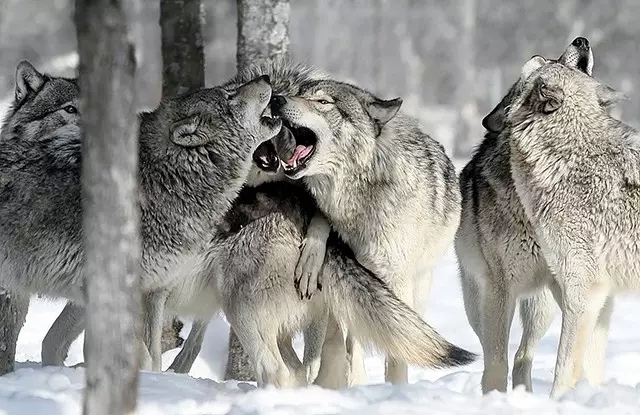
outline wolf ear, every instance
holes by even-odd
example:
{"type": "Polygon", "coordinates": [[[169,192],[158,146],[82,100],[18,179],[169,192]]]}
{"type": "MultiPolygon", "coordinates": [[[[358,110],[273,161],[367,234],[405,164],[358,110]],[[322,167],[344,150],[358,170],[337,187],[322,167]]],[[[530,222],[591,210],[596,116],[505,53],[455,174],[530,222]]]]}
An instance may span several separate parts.
{"type": "Polygon", "coordinates": [[[488,115],[483,118],[482,123],[483,126],[487,131],[497,133],[501,132],[504,128],[505,120],[505,111],[504,98],[488,115]]]}
{"type": "Polygon", "coordinates": [[[207,136],[199,131],[200,117],[196,115],[194,115],[176,122],[171,126],[170,131],[171,141],[175,144],[182,147],[195,147],[202,146],[208,143],[209,140],[207,136]]]}
{"type": "Polygon", "coordinates": [[[605,108],[609,108],[614,106],[620,102],[629,99],[625,94],[614,89],[604,84],[600,84],[596,89],[596,94],[599,102],[601,106],[605,108]]]}
{"type": "Polygon", "coordinates": [[[380,129],[393,118],[396,116],[403,102],[402,98],[398,97],[398,98],[387,100],[374,99],[374,100],[365,106],[369,115],[376,123],[380,129]]]}
{"type": "Polygon", "coordinates": [[[22,102],[29,94],[38,92],[44,84],[45,80],[44,76],[36,70],[32,64],[25,60],[19,63],[16,70],[15,95],[16,104],[22,102]]]}

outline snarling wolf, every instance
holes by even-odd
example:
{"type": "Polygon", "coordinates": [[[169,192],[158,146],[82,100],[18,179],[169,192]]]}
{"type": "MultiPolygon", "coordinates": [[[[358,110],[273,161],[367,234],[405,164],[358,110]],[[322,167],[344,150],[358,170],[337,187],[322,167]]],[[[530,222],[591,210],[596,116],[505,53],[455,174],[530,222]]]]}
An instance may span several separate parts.
{"type": "MultiPolygon", "coordinates": [[[[273,138],[280,130],[281,120],[262,116],[271,98],[269,79],[265,75],[245,84],[232,95],[221,87],[206,89],[163,100],[156,110],[141,115],[139,130],[139,179],[142,241],[141,288],[146,293],[172,286],[200,270],[204,266],[205,252],[211,237],[243,185],[252,163],[252,154],[260,144],[273,138]]],[[[67,298],[78,306],[84,303],[83,263],[84,253],[82,244],[80,174],[82,136],[77,102],[79,93],[76,81],[40,73],[25,60],[17,66],[14,103],[4,122],[0,139],[0,208],[7,219],[0,223],[0,285],[9,291],[67,298]]]]}
{"type": "MultiPolygon", "coordinates": [[[[417,122],[400,111],[402,99],[383,100],[356,86],[328,79],[305,82],[296,94],[275,95],[271,107],[272,114],[281,118],[295,140],[294,151],[285,162],[285,174],[290,178],[302,181],[333,228],[353,250],[358,261],[388,284],[395,294],[420,315],[424,313],[431,280],[432,267],[452,241],[459,221],[460,195],[454,168],[441,145],[419,129],[417,122]]],[[[349,333],[346,343],[351,361],[349,384],[364,383],[363,350],[349,333]]],[[[407,365],[388,356],[386,381],[407,382],[407,365]]],[[[343,342],[342,333],[332,329],[333,336],[328,336],[327,350],[338,350],[338,345],[343,342]]],[[[325,376],[338,379],[342,374],[323,369],[326,360],[323,354],[319,378],[325,376]]],[[[433,351],[446,356],[445,349],[433,351]]]]}

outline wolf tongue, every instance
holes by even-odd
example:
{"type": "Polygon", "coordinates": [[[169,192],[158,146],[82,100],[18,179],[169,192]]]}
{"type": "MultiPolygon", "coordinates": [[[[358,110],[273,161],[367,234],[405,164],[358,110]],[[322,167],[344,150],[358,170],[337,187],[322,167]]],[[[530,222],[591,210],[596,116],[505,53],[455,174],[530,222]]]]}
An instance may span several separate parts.
{"type": "Polygon", "coordinates": [[[310,153],[312,147],[310,146],[297,145],[294,151],[294,153],[291,157],[287,162],[288,165],[292,165],[297,164],[297,161],[306,156],[310,153]]]}

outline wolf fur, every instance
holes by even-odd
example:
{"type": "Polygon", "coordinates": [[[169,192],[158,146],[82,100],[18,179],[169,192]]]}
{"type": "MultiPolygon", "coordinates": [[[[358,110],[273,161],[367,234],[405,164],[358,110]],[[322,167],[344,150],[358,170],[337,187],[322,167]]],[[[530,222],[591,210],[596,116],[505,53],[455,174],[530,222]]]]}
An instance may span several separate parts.
{"type": "MultiPolygon", "coordinates": [[[[189,299],[192,295],[189,290],[184,289],[169,293],[165,290],[155,294],[156,298],[147,298],[146,303],[150,305],[165,301],[165,297],[171,300],[167,305],[169,313],[182,316],[201,316],[193,325],[189,337],[169,368],[178,373],[187,373],[198,355],[209,320],[215,311],[215,307],[206,305],[190,304],[189,299]]],[[[289,94],[297,93],[301,84],[314,79],[323,79],[327,76],[315,68],[281,59],[277,59],[248,67],[222,86],[226,91],[233,94],[245,83],[262,75],[269,76],[273,91],[289,94]]],[[[329,225],[320,212],[316,212],[308,229],[296,270],[296,284],[302,296],[309,298],[315,291],[299,283],[300,279],[299,275],[318,275],[324,256],[324,247],[330,231],[329,225]]],[[[68,305],[54,324],[43,344],[43,362],[61,365],[73,340],[79,335],[83,328],[83,309],[73,309],[74,305],[68,305]]],[[[252,155],[253,165],[249,172],[245,185],[254,186],[270,181],[287,179],[279,173],[280,162],[273,146],[263,142],[252,155]]],[[[316,338],[318,331],[312,328],[305,335],[305,361],[305,365],[310,371],[310,376],[314,377],[318,371],[322,339],[316,338]]],[[[147,341],[153,343],[152,337],[157,336],[157,328],[147,327],[147,341]]],[[[160,357],[156,352],[154,369],[159,369],[160,357]]],[[[229,354],[243,352],[230,349],[229,354]]]]}
{"type": "Polygon", "coordinates": [[[554,276],[555,286],[563,317],[552,395],[556,397],[573,387],[584,375],[590,383],[598,384],[602,379],[585,370],[585,359],[603,359],[613,295],[619,292],[640,289],[640,209],[640,141],[636,130],[611,116],[607,109],[625,97],[611,88],[577,70],[556,63],[543,65],[528,78],[521,96],[516,100],[508,117],[512,174],[516,191],[534,230],[542,252],[554,276]],[[596,356],[591,355],[590,340],[598,342],[601,349],[596,356]]]}
{"type": "MultiPolygon", "coordinates": [[[[552,278],[538,244],[531,224],[527,219],[515,189],[511,173],[508,133],[504,132],[505,119],[513,102],[521,93],[526,79],[521,76],[501,101],[482,121],[487,131],[485,138],[459,176],[462,193],[462,217],[454,244],[459,266],[465,309],[470,323],[483,346],[485,366],[482,383],[484,393],[494,389],[505,391],[507,386],[508,358],[508,337],[517,297],[523,297],[520,302],[520,314],[523,330],[522,339],[514,360],[513,386],[523,384],[531,392],[531,369],[535,347],[547,330],[555,314],[553,297],[546,286],[552,278]]],[[[569,67],[575,67],[591,76],[593,66],[593,55],[587,39],[579,37],[572,42],[557,61],[569,67]]]]}
{"type": "MultiPolygon", "coordinates": [[[[397,360],[430,367],[442,367],[469,363],[473,358],[472,354],[445,341],[414,312],[394,295],[384,282],[356,262],[348,248],[336,238],[329,239],[325,260],[321,272],[323,291],[306,301],[301,301],[296,288],[291,283],[296,263],[290,259],[297,256],[315,207],[314,201],[297,185],[284,182],[264,184],[256,188],[247,187],[243,190],[223,225],[211,252],[212,268],[206,275],[217,276],[218,280],[200,286],[215,287],[226,316],[245,349],[254,362],[258,385],[272,384],[279,387],[307,385],[307,373],[300,364],[291,345],[291,338],[297,332],[325,319],[328,311],[337,319],[339,325],[355,335],[363,344],[372,345],[397,360]]],[[[210,298],[203,288],[203,295],[210,298]]]]}
{"type": "MultiPolygon", "coordinates": [[[[275,96],[271,108],[272,114],[281,117],[297,141],[294,156],[286,162],[285,173],[293,179],[301,179],[332,226],[353,250],[359,263],[385,281],[397,296],[420,315],[424,313],[431,280],[432,268],[452,241],[458,224],[460,211],[460,195],[454,168],[441,145],[419,129],[416,120],[400,113],[401,99],[383,100],[358,87],[333,80],[318,80],[305,83],[295,95],[275,96]]],[[[363,349],[348,332],[347,343],[351,361],[349,384],[364,382],[363,349]]],[[[407,364],[388,356],[385,380],[395,382],[407,382],[407,364]]],[[[331,357],[323,355],[319,376],[340,377],[339,373],[323,370],[323,366],[331,357]]],[[[340,335],[330,340],[334,346],[343,341],[340,335]]],[[[432,352],[445,356],[447,351],[436,348],[432,352]]]]}
{"type": "MultiPolygon", "coordinates": [[[[242,186],[251,165],[251,155],[259,144],[272,138],[280,129],[280,121],[261,116],[271,97],[271,89],[267,77],[245,84],[233,97],[221,88],[213,88],[163,100],[155,111],[140,115],[140,144],[139,179],[142,239],[141,287],[145,293],[174,285],[181,279],[199,271],[204,265],[204,251],[216,226],[222,219],[242,186]]],[[[6,219],[0,225],[1,244],[0,285],[8,290],[25,294],[38,293],[53,297],[64,297],[81,306],[84,302],[83,251],[81,231],[80,172],[81,141],[80,118],[77,108],[78,90],[75,80],[55,77],[39,73],[29,62],[21,62],[17,67],[14,103],[5,120],[0,137],[0,206],[6,219]]]]}

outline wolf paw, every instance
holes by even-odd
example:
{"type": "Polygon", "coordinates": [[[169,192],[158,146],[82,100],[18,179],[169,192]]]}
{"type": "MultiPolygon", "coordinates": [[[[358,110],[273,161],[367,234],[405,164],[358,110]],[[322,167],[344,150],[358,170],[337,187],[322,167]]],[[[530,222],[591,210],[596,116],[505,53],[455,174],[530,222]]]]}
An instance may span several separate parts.
{"type": "Polygon", "coordinates": [[[295,270],[295,284],[301,299],[311,299],[316,292],[322,290],[322,282],[320,278],[320,271],[323,265],[326,248],[326,244],[319,240],[314,238],[306,238],[303,243],[300,257],[295,270]]]}

